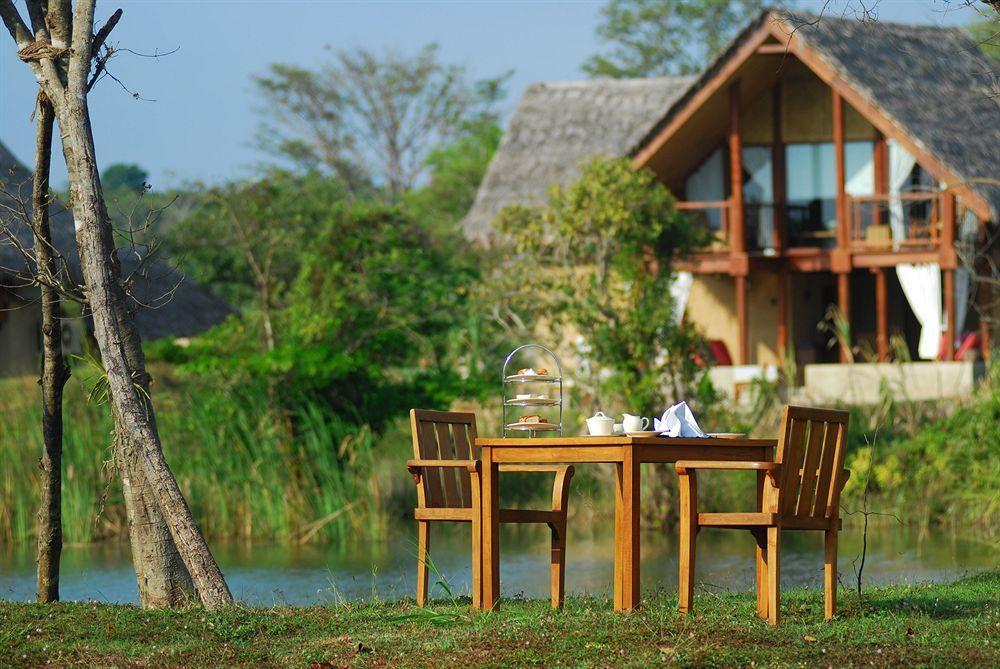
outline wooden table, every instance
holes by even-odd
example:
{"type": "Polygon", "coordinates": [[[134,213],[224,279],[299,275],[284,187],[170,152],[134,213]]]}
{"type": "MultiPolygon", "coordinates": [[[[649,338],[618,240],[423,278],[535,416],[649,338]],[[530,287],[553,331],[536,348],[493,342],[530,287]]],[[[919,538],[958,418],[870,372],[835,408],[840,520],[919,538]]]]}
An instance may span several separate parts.
{"type": "Polygon", "coordinates": [[[481,605],[484,610],[495,609],[499,596],[499,464],[612,463],[616,465],[614,586],[614,606],[616,611],[631,611],[638,607],[640,600],[640,467],[643,463],[670,463],[682,460],[738,461],[743,460],[772,461],[776,443],[774,439],[680,438],[616,436],[588,437],[517,438],[478,438],[475,444],[481,448],[482,470],[482,589],[481,605]]]}

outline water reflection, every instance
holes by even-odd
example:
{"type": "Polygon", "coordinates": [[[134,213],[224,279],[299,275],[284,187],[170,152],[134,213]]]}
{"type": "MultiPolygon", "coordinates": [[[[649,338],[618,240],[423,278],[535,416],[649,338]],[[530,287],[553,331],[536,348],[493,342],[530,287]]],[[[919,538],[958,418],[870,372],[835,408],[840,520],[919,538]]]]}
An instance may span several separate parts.
{"type": "MultiPolygon", "coordinates": [[[[395,598],[414,595],[416,526],[401,525],[386,542],[355,542],[345,546],[213,545],[235,596],[247,604],[259,605],[332,603],[342,599],[395,598]]],[[[995,554],[978,541],[934,534],[926,538],[907,528],[890,526],[870,529],[865,574],[866,584],[907,583],[948,580],[998,565],[995,554]]],[[[120,544],[65,548],[62,585],[63,599],[137,603],[137,591],[127,546],[120,544]]],[[[502,593],[506,596],[548,597],[548,531],[544,527],[502,527],[502,593]]],[[[727,591],[750,590],[753,580],[753,541],[747,532],[705,530],[699,535],[697,579],[707,587],[727,591]]],[[[596,518],[587,532],[570,532],[566,584],[568,594],[585,593],[607,595],[611,593],[613,538],[610,519],[596,518]]],[[[455,594],[468,594],[470,585],[469,527],[443,524],[433,528],[431,554],[436,567],[455,594]]],[[[782,538],[782,587],[821,587],[822,578],[822,533],[787,533],[782,538]]],[[[677,550],[675,534],[644,530],[642,540],[642,582],[646,593],[656,588],[676,591],[677,550]]],[[[0,555],[0,599],[29,600],[34,597],[34,564],[32,547],[9,548],[0,555]]],[[[841,535],[839,568],[845,583],[854,583],[852,561],[861,553],[861,530],[848,526],[841,535]]],[[[439,586],[436,597],[446,594],[439,586]]]]}

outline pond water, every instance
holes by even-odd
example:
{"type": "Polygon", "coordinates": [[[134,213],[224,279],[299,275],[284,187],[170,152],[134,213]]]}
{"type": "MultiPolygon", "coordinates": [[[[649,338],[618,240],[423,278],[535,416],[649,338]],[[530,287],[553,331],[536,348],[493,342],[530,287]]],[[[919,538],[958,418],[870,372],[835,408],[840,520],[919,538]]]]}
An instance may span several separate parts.
{"type": "MultiPolygon", "coordinates": [[[[245,603],[262,606],[319,604],[376,597],[389,599],[414,596],[416,525],[399,527],[388,542],[354,542],[345,547],[213,544],[213,548],[236,598],[245,603]]],[[[866,585],[949,580],[998,565],[998,557],[985,543],[934,533],[927,537],[902,526],[870,528],[864,576],[866,585]]],[[[64,600],[92,600],[111,603],[137,603],[137,591],[127,545],[115,543],[64,549],[62,567],[62,596],[64,600]]],[[[547,529],[540,527],[503,527],[501,537],[501,590],[505,597],[544,598],[548,596],[547,529]]],[[[706,530],[699,535],[697,579],[705,590],[740,591],[751,589],[754,575],[753,542],[748,532],[706,530]]],[[[599,518],[583,533],[569,533],[566,585],[568,594],[611,595],[613,540],[611,522],[599,518]]],[[[455,595],[467,595],[470,587],[469,527],[445,524],[432,528],[431,558],[455,595]]],[[[787,533],[782,537],[782,587],[821,587],[822,574],[821,532],[787,533]]],[[[676,534],[644,529],[642,536],[642,578],[644,593],[660,587],[674,593],[677,583],[676,534]]],[[[0,599],[33,600],[35,579],[32,547],[0,549],[0,599]]],[[[853,583],[853,561],[861,554],[861,530],[847,526],[841,536],[839,568],[844,583],[853,583]]],[[[444,597],[447,593],[438,585],[434,596],[444,597]]]]}

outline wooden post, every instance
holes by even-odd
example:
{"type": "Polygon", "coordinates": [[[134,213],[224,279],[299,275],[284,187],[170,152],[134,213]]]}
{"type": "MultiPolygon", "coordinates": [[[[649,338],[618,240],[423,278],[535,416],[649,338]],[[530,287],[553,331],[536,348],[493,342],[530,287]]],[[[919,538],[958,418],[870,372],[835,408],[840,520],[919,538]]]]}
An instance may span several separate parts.
{"type": "Polygon", "coordinates": [[[735,277],[736,306],[738,330],[738,345],[737,358],[739,364],[749,364],[749,331],[747,301],[747,279],[745,209],[743,185],[741,115],[741,94],[740,83],[737,79],[729,88],[730,118],[728,141],[729,149],[731,214],[730,227],[731,270],[735,277]]]}
{"type": "Polygon", "coordinates": [[[788,351],[788,271],[787,266],[783,265],[779,268],[778,277],[777,302],[777,326],[776,349],[780,364],[784,364],[788,351]]]}
{"type": "Polygon", "coordinates": [[[887,142],[884,134],[876,130],[874,141],[873,156],[874,178],[873,190],[876,195],[884,195],[888,194],[889,187],[888,182],[888,151],[887,142]]]}
{"type": "MultiPolygon", "coordinates": [[[[850,324],[851,301],[850,296],[850,273],[837,273],[838,306],[845,320],[850,324]]],[[[843,364],[851,360],[850,349],[851,341],[841,343],[840,356],[840,360],[843,364]]]]}
{"type": "Polygon", "coordinates": [[[886,362],[889,358],[889,343],[887,301],[887,279],[884,268],[879,267],[871,269],[875,277],[877,337],[877,353],[879,362],[886,362]]]}
{"type": "Polygon", "coordinates": [[[736,254],[745,252],[746,247],[745,220],[745,208],[743,188],[742,147],[741,122],[741,101],[740,82],[736,81],[730,86],[729,93],[730,104],[729,149],[731,207],[730,234],[730,247],[732,252],[736,254]]]}
{"type": "Polygon", "coordinates": [[[833,108],[832,112],[833,122],[833,139],[835,166],[837,245],[842,249],[847,249],[850,245],[850,235],[845,187],[845,145],[844,104],[842,98],[837,91],[833,89],[832,94],[833,108]]]}
{"type": "Polygon", "coordinates": [[[950,360],[954,359],[956,334],[955,311],[954,269],[942,269],[944,301],[944,306],[946,325],[944,333],[945,343],[944,347],[945,353],[944,360],[950,360]]]}
{"type": "Polygon", "coordinates": [[[744,275],[735,276],[736,306],[739,339],[737,357],[738,355],[738,364],[745,365],[750,363],[749,340],[749,331],[747,295],[747,277],[744,275]]]}
{"type": "Polygon", "coordinates": [[[772,212],[773,220],[773,246],[779,254],[784,245],[786,222],[786,171],[785,148],[783,140],[782,123],[782,88],[780,81],[775,85],[772,94],[772,180],[773,202],[772,212]]]}
{"type": "MultiPolygon", "coordinates": [[[[834,147],[836,200],[836,230],[837,248],[835,252],[834,269],[837,274],[838,304],[844,318],[850,325],[850,274],[851,268],[850,245],[850,235],[845,187],[845,143],[844,102],[839,92],[834,89],[832,95],[833,143],[834,147]]],[[[840,358],[841,362],[849,362],[851,341],[841,342],[840,358]]]]}

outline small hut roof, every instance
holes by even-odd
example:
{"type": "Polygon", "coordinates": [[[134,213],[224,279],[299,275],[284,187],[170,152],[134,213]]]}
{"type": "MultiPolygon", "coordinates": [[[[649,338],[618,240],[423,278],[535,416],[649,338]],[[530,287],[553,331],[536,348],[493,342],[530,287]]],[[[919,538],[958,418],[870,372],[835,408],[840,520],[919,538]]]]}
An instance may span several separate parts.
{"type": "MultiPolygon", "coordinates": [[[[185,277],[166,259],[154,259],[135,275],[132,290],[137,301],[136,324],[144,341],[168,337],[192,336],[220,323],[234,311],[228,303],[191,279],[185,277]]],[[[34,242],[32,232],[19,209],[31,205],[32,174],[0,141],[0,228],[6,229],[24,248],[31,249],[34,242]]],[[[54,245],[64,255],[72,278],[80,282],[81,275],[76,246],[74,222],[71,213],[57,200],[50,205],[50,227],[54,245]]],[[[31,268],[17,246],[6,233],[0,231],[0,285],[21,283],[16,278],[31,272],[31,268]]],[[[124,250],[119,250],[123,273],[127,275],[136,271],[138,260],[124,250]]]]}
{"type": "Polygon", "coordinates": [[[533,205],[541,203],[553,184],[568,184],[580,175],[582,163],[593,156],[622,157],[645,135],[694,79],[689,77],[664,77],[644,79],[606,79],[532,84],[527,89],[510,119],[507,130],[482,182],[473,206],[463,221],[463,228],[468,238],[483,241],[489,236],[493,220],[503,207],[515,203],[533,205]]]}

